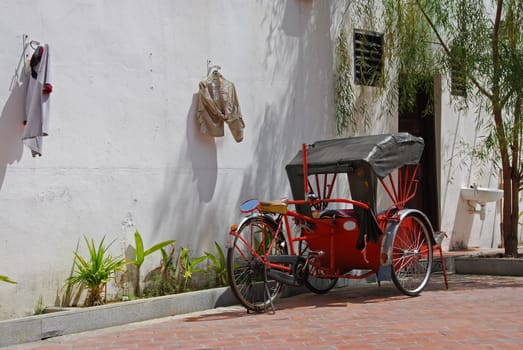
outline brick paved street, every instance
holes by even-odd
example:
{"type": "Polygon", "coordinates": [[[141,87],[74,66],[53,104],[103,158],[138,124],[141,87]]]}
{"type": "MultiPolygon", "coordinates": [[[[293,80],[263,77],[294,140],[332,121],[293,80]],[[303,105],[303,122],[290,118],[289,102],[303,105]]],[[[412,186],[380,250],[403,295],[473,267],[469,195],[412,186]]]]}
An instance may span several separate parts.
{"type": "Polygon", "coordinates": [[[401,295],[390,282],[380,287],[376,285],[338,289],[322,295],[305,294],[277,301],[275,314],[249,314],[239,307],[230,307],[183,315],[54,338],[39,342],[8,347],[10,349],[223,349],[315,349],[319,350],[346,349],[523,349],[523,277],[449,275],[450,289],[445,291],[441,275],[433,275],[427,289],[418,297],[412,298],[401,295]]]}

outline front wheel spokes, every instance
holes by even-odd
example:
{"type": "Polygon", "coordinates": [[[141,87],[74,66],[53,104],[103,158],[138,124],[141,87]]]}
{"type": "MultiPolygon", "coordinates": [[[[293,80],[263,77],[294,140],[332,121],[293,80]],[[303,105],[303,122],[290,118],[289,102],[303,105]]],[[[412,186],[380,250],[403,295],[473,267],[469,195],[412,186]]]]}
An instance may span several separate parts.
{"type": "Polygon", "coordinates": [[[245,279],[237,279],[238,283],[236,284],[240,287],[240,292],[245,299],[253,303],[259,302],[259,301],[264,299],[260,293],[259,283],[262,283],[255,277],[256,273],[250,270],[245,274],[245,279]]]}
{"type": "Polygon", "coordinates": [[[410,265],[418,261],[421,257],[423,253],[427,249],[422,249],[424,244],[423,241],[423,233],[419,231],[420,230],[413,227],[409,229],[404,229],[399,232],[396,237],[398,240],[397,245],[404,248],[398,248],[399,252],[395,251],[395,255],[399,255],[396,261],[399,265],[397,270],[401,270],[410,265]]]}
{"type": "Polygon", "coordinates": [[[257,263],[254,257],[250,262],[248,262],[244,265],[238,264],[234,275],[236,280],[247,285],[252,281],[256,281],[256,271],[262,270],[258,265],[264,265],[258,261],[257,263]]]}
{"type": "Polygon", "coordinates": [[[395,261],[395,266],[397,266],[397,270],[399,271],[403,271],[407,266],[412,265],[412,264],[415,260],[416,255],[405,255],[405,253],[402,253],[402,256],[399,257],[394,259],[395,261]]]}
{"type": "Polygon", "coordinates": [[[263,312],[279,294],[282,287],[282,283],[266,278],[266,263],[265,258],[271,255],[288,255],[287,246],[282,232],[278,232],[276,223],[269,218],[261,216],[253,216],[241,225],[235,233],[232,245],[227,252],[227,271],[231,290],[243,306],[252,311],[263,312]]]}
{"type": "Polygon", "coordinates": [[[396,270],[401,274],[405,275],[410,274],[423,273],[423,271],[419,272],[415,267],[419,265],[423,258],[421,253],[421,249],[415,248],[413,249],[404,249],[401,251],[394,254],[399,256],[393,259],[395,266],[396,270]]]}
{"type": "Polygon", "coordinates": [[[412,231],[412,229],[407,229],[405,228],[398,232],[397,236],[398,242],[398,246],[403,247],[405,247],[403,249],[407,251],[412,250],[412,251],[421,246],[420,237],[419,238],[420,234],[421,233],[412,231]]]}
{"type": "Polygon", "coordinates": [[[393,281],[399,290],[405,294],[411,296],[417,295],[427,284],[430,276],[432,261],[432,245],[429,236],[429,231],[423,220],[419,216],[414,213],[410,213],[401,219],[396,233],[393,240],[393,272],[392,277],[393,281]]]}

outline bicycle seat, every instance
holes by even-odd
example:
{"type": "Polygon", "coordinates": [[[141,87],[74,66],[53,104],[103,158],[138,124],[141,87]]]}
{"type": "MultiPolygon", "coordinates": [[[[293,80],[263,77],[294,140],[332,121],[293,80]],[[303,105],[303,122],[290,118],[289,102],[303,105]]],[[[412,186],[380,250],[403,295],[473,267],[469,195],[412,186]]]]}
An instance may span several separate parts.
{"type": "Polygon", "coordinates": [[[265,202],[264,201],[260,201],[260,209],[264,212],[279,214],[287,214],[287,212],[288,204],[286,199],[281,199],[283,200],[277,200],[265,202]]]}

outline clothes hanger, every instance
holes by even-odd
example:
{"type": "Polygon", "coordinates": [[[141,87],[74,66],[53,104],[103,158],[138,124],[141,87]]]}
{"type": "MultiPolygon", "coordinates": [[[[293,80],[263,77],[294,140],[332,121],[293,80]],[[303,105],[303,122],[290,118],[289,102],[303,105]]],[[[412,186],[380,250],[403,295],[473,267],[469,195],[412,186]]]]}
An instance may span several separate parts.
{"type": "Polygon", "coordinates": [[[211,65],[211,60],[207,60],[207,75],[209,78],[212,74],[213,79],[214,78],[218,77],[219,71],[221,68],[221,66],[217,65],[211,65]]]}
{"type": "Polygon", "coordinates": [[[208,76],[212,76],[213,78],[217,78],[219,75],[219,71],[221,68],[221,67],[217,65],[212,65],[214,66],[209,67],[208,72],[208,76]]]}
{"type": "Polygon", "coordinates": [[[9,90],[10,91],[17,85],[20,78],[20,70],[26,66],[26,60],[34,53],[27,50],[30,48],[34,51],[40,46],[40,42],[34,40],[28,41],[29,37],[27,34],[22,34],[22,51],[16,68],[13,76],[11,82],[9,90]]]}

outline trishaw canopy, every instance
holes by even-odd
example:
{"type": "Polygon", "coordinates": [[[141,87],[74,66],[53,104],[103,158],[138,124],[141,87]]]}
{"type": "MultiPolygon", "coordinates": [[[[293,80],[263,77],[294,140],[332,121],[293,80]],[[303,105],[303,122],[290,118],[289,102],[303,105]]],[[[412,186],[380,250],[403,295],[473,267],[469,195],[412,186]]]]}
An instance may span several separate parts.
{"type": "MultiPolygon", "coordinates": [[[[406,165],[417,164],[421,157],[424,147],[423,139],[405,132],[400,133],[364,136],[334,139],[318,141],[311,145],[307,151],[308,174],[335,173],[344,173],[353,171],[363,164],[367,164],[377,177],[383,178],[393,171],[406,165]]],[[[301,150],[289,163],[286,168],[290,182],[295,181],[295,175],[303,175],[303,156],[301,150]]]]}
{"type": "MultiPolygon", "coordinates": [[[[307,147],[307,175],[322,174],[347,173],[352,199],[365,203],[370,207],[369,211],[359,208],[355,208],[358,217],[365,233],[374,232],[373,238],[379,237],[380,231],[375,222],[375,210],[377,186],[377,178],[383,178],[395,170],[407,165],[414,165],[420,162],[424,147],[424,139],[405,132],[387,134],[342,138],[318,141],[307,147]]],[[[303,154],[300,150],[296,155],[286,166],[286,170],[294,199],[305,199],[303,154]]],[[[306,205],[297,205],[296,209],[299,213],[310,216],[311,208],[306,205]]]]}

